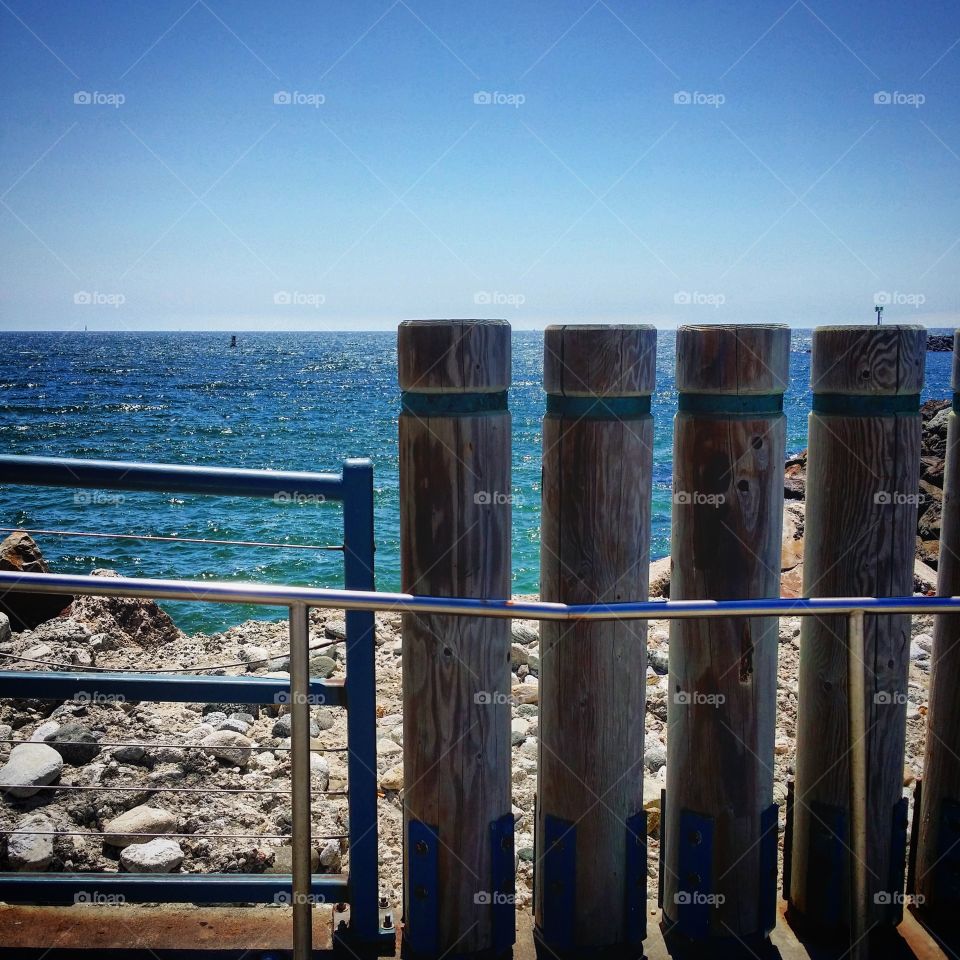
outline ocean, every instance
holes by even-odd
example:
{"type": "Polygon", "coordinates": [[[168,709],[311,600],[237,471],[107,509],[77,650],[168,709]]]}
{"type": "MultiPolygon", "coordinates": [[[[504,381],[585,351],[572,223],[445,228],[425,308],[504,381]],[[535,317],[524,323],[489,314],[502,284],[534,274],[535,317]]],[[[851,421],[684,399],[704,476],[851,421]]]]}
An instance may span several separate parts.
{"type": "MultiPolygon", "coordinates": [[[[345,457],[368,456],[374,461],[377,586],[382,590],[399,590],[398,403],[395,332],[243,333],[232,350],[228,333],[0,333],[0,451],[6,454],[93,458],[274,469],[337,470],[345,457]]],[[[337,505],[159,494],[101,493],[4,485],[0,476],[0,527],[316,545],[340,543],[341,510],[337,505]]],[[[85,573],[102,566],[130,576],[271,582],[319,586],[342,586],[341,555],[326,551],[96,539],[44,534],[35,537],[56,572],[85,573]]],[[[538,591],[542,389],[542,333],[515,330],[510,405],[513,417],[513,593],[538,591]]],[[[652,527],[652,558],[669,554],[672,423],[676,400],[673,375],[675,332],[659,331],[657,391],[651,403],[655,426],[652,527]]],[[[788,453],[804,448],[809,404],[810,331],[796,330],[792,336],[791,383],[785,399],[788,453]]],[[[168,603],[167,608],[184,631],[217,631],[249,617],[278,617],[266,608],[168,603]]],[[[949,396],[951,353],[928,353],[924,400],[949,396]]]]}

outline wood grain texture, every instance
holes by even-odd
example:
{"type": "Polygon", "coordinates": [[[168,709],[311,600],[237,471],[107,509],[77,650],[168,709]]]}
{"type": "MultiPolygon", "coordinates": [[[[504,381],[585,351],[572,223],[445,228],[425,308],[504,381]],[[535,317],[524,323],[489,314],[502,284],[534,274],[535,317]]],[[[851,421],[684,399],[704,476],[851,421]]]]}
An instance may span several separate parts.
{"type": "MultiPolygon", "coordinates": [[[[625,945],[629,939],[625,913],[627,818],[642,811],[646,661],[646,624],[640,621],[571,623],[541,622],[540,732],[535,917],[542,930],[544,919],[543,837],[546,815],[576,823],[576,890],[574,944],[585,950],[625,945]]],[[[547,415],[543,427],[543,491],[541,525],[541,598],[568,603],[617,602],[647,598],[653,437],[650,415],[621,421],[578,419],[547,415]]],[[[652,393],[655,380],[656,331],[651,327],[549,327],[545,339],[545,383],[549,392],[571,396],[626,396],[652,393]]]]}
{"type": "MultiPolygon", "coordinates": [[[[492,948],[491,906],[477,895],[492,892],[491,823],[511,811],[510,621],[444,616],[403,616],[404,802],[405,829],[412,819],[439,829],[438,956],[451,952],[470,954],[492,948]]],[[[401,413],[399,427],[402,589],[415,594],[508,599],[511,590],[510,415],[506,413],[427,418],[401,413]]],[[[416,344],[417,362],[400,363],[404,371],[418,370],[421,381],[405,379],[405,386],[419,389],[424,379],[439,384],[441,369],[447,390],[478,391],[494,384],[503,389],[502,370],[509,370],[509,326],[496,324],[483,331],[474,324],[463,337],[456,334],[461,325],[432,325],[427,333],[407,323],[401,329],[400,347],[416,344]],[[427,342],[433,335],[455,355],[448,357],[427,342]]],[[[410,919],[409,858],[404,865],[405,914],[410,919]]]]}
{"type": "MultiPolygon", "coordinates": [[[[775,618],[734,618],[722,620],[676,620],[671,623],[669,660],[667,803],[664,820],[664,916],[677,923],[676,894],[689,889],[679,874],[680,811],[685,809],[714,819],[713,869],[708,891],[723,898],[710,912],[709,938],[752,937],[766,933],[760,912],[762,888],[769,892],[777,878],[760,875],[761,814],[773,803],[773,753],[776,723],[776,678],[778,623],[775,618]]],[[[779,596],[785,438],[785,416],[706,416],[678,413],[675,419],[671,599],[747,599],[779,596]]],[[[789,329],[773,327],[683,327],[677,338],[678,390],[736,395],[782,392],[789,379],[789,329]]]]}
{"type": "MultiPolygon", "coordinates": [[[[804,597],[912,595],[915,541],[921,424],[919,413],[879,417],[810,414],[804,583],[804,597]]],[[[846,617],[809,617],[802,620],[790,910],[815,932],[837,934],[847,927],[850,853],[845,847],[841,908],[837,911],[817,895],[825,882],[811,864],[811,842],[820,820],[810,807],[814,802],[840,808],[848,819],[849,794],[846,617]]],[[[868,879],[871,923],[892,923],[897,911],[876,900],[877,893],[899,893],[903,876],[892,876],[892,836],[894,809],[902,794],[910,616],[865,617],[868,761],[868,879]]],[[[914,327],[820,328],[814,332],[811,379],[817,390],[882,395],[918,393],[921,387],[925,342],[914,327]]]]}
{"type": "Polygon", "coordinates": [[[508,388],[511,379],[510,324],[503,320],[419,320],[400,323],[398,330],[398,363],[400,388],[404,390],[428,393],[502,391],[508,388]]]}
{"type": "MultiPolygon", "coordinates": [[[[955,914],[960,904],[956,897],[947,897],[935,870],[942,863],[939,830],[940,807],[944,798],[960,802],[960,656],[960,615],[936,615],[935,621],[919,833],[916,866],[916,892],[925,898],[924,907],[932,912],[948,910],[955,914]]],[[[948,424],[937,591],[939,596],[960,596],[960,422],[955,412],[948,415],[948,424]]],[[[960,392],[960,331],[954,337],[953,392],[960,392]]]]}

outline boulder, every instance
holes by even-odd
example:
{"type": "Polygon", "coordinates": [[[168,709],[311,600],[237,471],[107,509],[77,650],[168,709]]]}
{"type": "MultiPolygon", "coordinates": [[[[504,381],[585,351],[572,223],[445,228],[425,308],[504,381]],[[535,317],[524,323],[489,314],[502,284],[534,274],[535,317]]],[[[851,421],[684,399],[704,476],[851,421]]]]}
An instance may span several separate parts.
{"type": "Polygon", "coordinates": [[[248,765],[251,752],[249,748],[254,746],[253,742],[241,734],[231,730],[218,730],[201,740],[200,744],[206,753],[214,757],[219,761],[233,766],[244,767],[248,765]]]}
{"type": "Polygon", "coordinates": [[[80,766],[94,759],[101,751],[98,741],[87,728],[78,723],[69,722],[65,724],[49,736],[45,737],[45,741],[49,744],[62,756],[64,761],[72,765],[80,766]]]}
{"type": "Polygon", "coordinates": [[[165,834],[175,832],[178,819],[171,813],[163,809],[142,805],[130,809],[112,820],[104,828],[104,842],[115,847],[124,848],[132,844],[144,844],[146,840],[165,834]]]}
{"type": "Polygon", "coordinates": [[[937,572],[930,567],[920,559],[915,559],[914,566],[914,592],[921,593],[928,595],[935,595],[937,590],[937,572]]]}
{"type": "Polygon", "coordinates": [[[795,501],[789,501],[784,505],[781,551],[781,571],[790,571],[803,561],[805,514],[804,503],[795,501]]]}
{"type": "Polygon", "coordinates": [[[786,500],[805,500],[805,489],[807,465],[807,451],[803,450],[799,453],[788,458],[785,464],[784,485],[784,495],[786,500]]]}
{"type": "Polygon", "coordinates": [[[47,816],[33,814],[23,818],[17,825],[16,832],[11,833],[8,840],[8,860],[11,869],[17,871],[40,872],[46,870],[53,859],[53,846],[55,825],[47,816]]]}
{"type": "MultiPolygon", "coordinates": [[[[73,596],[36,594],[9,591],[0,596],[0,612],[6,615],[13,630],[19,632],[31,629],[57,616],[72,603],[73,596]]],[[[0,543],[0,571],[31,573],[50,573],[49,569],[35,541],[23,531],[15,531],[0,543]]]]}
{"type": "Polygon", "coordinates": [[[669,599],[670,593],[671,563],[671,558],[667,556],[654,561],[650,564],[649,573],[649,597],[654,598],[660,598],[669,599]]]}
{"type": "MultiPolygon", "coordinates": [[[[116,639],[121,639],[140,646],[152,649],[178,639],[183,636],[170,617],[152,600],[87,596],[82,596],[73,601],[70,614],[73,619],[83,624],[93,633],[107,633],[116,639]]],[[[93,576],[116,577],[115,571],[99,569],[91,571],[93,576]]]]}
{"type": "Polygon", "coordinates": [[[121,853],[120,860],[121,866],[127,871],[133,873],[171,873],[180,866],[185,856],[177,841],[167,838],[158,837],[145,843],[136,843],[126,846],[121,853]]]}
{"type": "Polygon", "coordinates": [[[45,743],[22,743],[13,748],[6,763],[0,770],[0,791],[4,791],[17,798],[24,798],[32,796],[40,792],[40,787],[50,784],[59,779],[63,766],[63,759],[59,753],[45,743]]]}

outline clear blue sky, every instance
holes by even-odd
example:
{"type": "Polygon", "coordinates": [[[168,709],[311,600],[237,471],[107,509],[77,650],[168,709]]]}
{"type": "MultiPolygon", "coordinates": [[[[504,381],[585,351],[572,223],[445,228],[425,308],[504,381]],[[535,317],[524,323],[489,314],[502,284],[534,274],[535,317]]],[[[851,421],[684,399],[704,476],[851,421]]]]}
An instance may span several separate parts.
{"type": "Polygon", "coordinates": [[[152,329],[391,328],[405,317],[502,315],[521,327],[578,321],[825,323],[872,320],[875,297],[886,301],[886,319],[949,326],[960,320],[960,14],[954,5],[880,2],[632,3],[625,0],[499,0],[478,4],[445,0],[360,0],[308,3],[184,0],[143,3],[1,0],[0,248],[6,276],[0,292],[0,329],[152,329]]]}

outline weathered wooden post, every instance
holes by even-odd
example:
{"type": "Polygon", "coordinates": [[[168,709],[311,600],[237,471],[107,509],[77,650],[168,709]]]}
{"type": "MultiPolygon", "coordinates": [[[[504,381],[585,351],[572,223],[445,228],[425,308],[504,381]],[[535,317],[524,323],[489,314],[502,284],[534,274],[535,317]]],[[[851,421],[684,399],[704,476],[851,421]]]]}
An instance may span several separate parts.
{"type": "MultiPolygon", "coordinates": [[[[901,917],[906,830],[906,803],[902,796],[910,622],[909,614],[862,617],[866,698],[866,822],[851,824],[850,729],[848,718],[848,617],[842,616],[807,617],[802,620],[796,775],[793,809],[790,890],[790,916],[818,937],[836,936],[862,925],[887,929],[901,917]],[[866,891],[865,903],[850,901],[851,871],[860,871],[857,885],[866,891]],[[867,851],[864,864],[850,854],[857,848],[867,851]]],[[[912,594],[919,481],[920,416],[919,397],[923,384],[926,332],[919,326],[836,326],[814,330],[811,366],[813,404],[809,420],[804,597],[908,596],[912,594]]]]}
{"type": "MultiPolygon", "coordinates": [[[[495,956],[509,951],[514,939],[514,866],[511,792],[510,621],[501,619],[416,614],[403,617],[404,774],[404,944],[407,954],[421,958],[495,956]]],[[[505,321],[408,321],[399,326],[398,355],[402,405],[399,426],[402,589],[420,595],[505,599],[511,595],[511,423],[506,401],[511,374],[510,326],[505,321]]]]}
{"type": "MultiPolygon", "coordinates": [[[[544,620],[541,625],[541,675],[535,882],[536,935],[545,957],[585,956],[640,946],[645,930],[647,868],[643,800],[643,754],[646,671],[646,623],[640,621],[563,623],[544,620]]],[[[656,330],[648,326],[612,326],[552,326],[545,331],[544,372],[547,406],[544,420],[541,537],[541,599],[574,604],[647,599],[654,426],[649,413],[656,372],[656,330]]]]}
{"type": "MultiPolygon", "coordinates": [[[[960,927],[960,693],[960,615],[939,614],[936,618],[934,634],[926,744],[920,810],[919,839],[916,854],[916,894],[918,906],[940,926],[960,927]]],[[[953,404],[948,420],[938,577],[938,595],[943,596],[960,596],[960,419],[960,334],[959,330],[954,337],[953,374],[952,378],[953,404]]]]}
{"type": "MultiPolygon", "coordinates": [[[[778,821],[773,789],[778,622],[777,618],[673,619],[670,633],[666,808],[664,812],[663,905],[665,929],[673,936],[712,952],[721,943],[762,939],[775,924],[778,821]]],[[[783,395],[789,381],[790,329],[781,325],[714,325],[680,327],[677,336],[678,411],[675,421],[671,600],[779,597],[785,443],[783,395]]]]}

